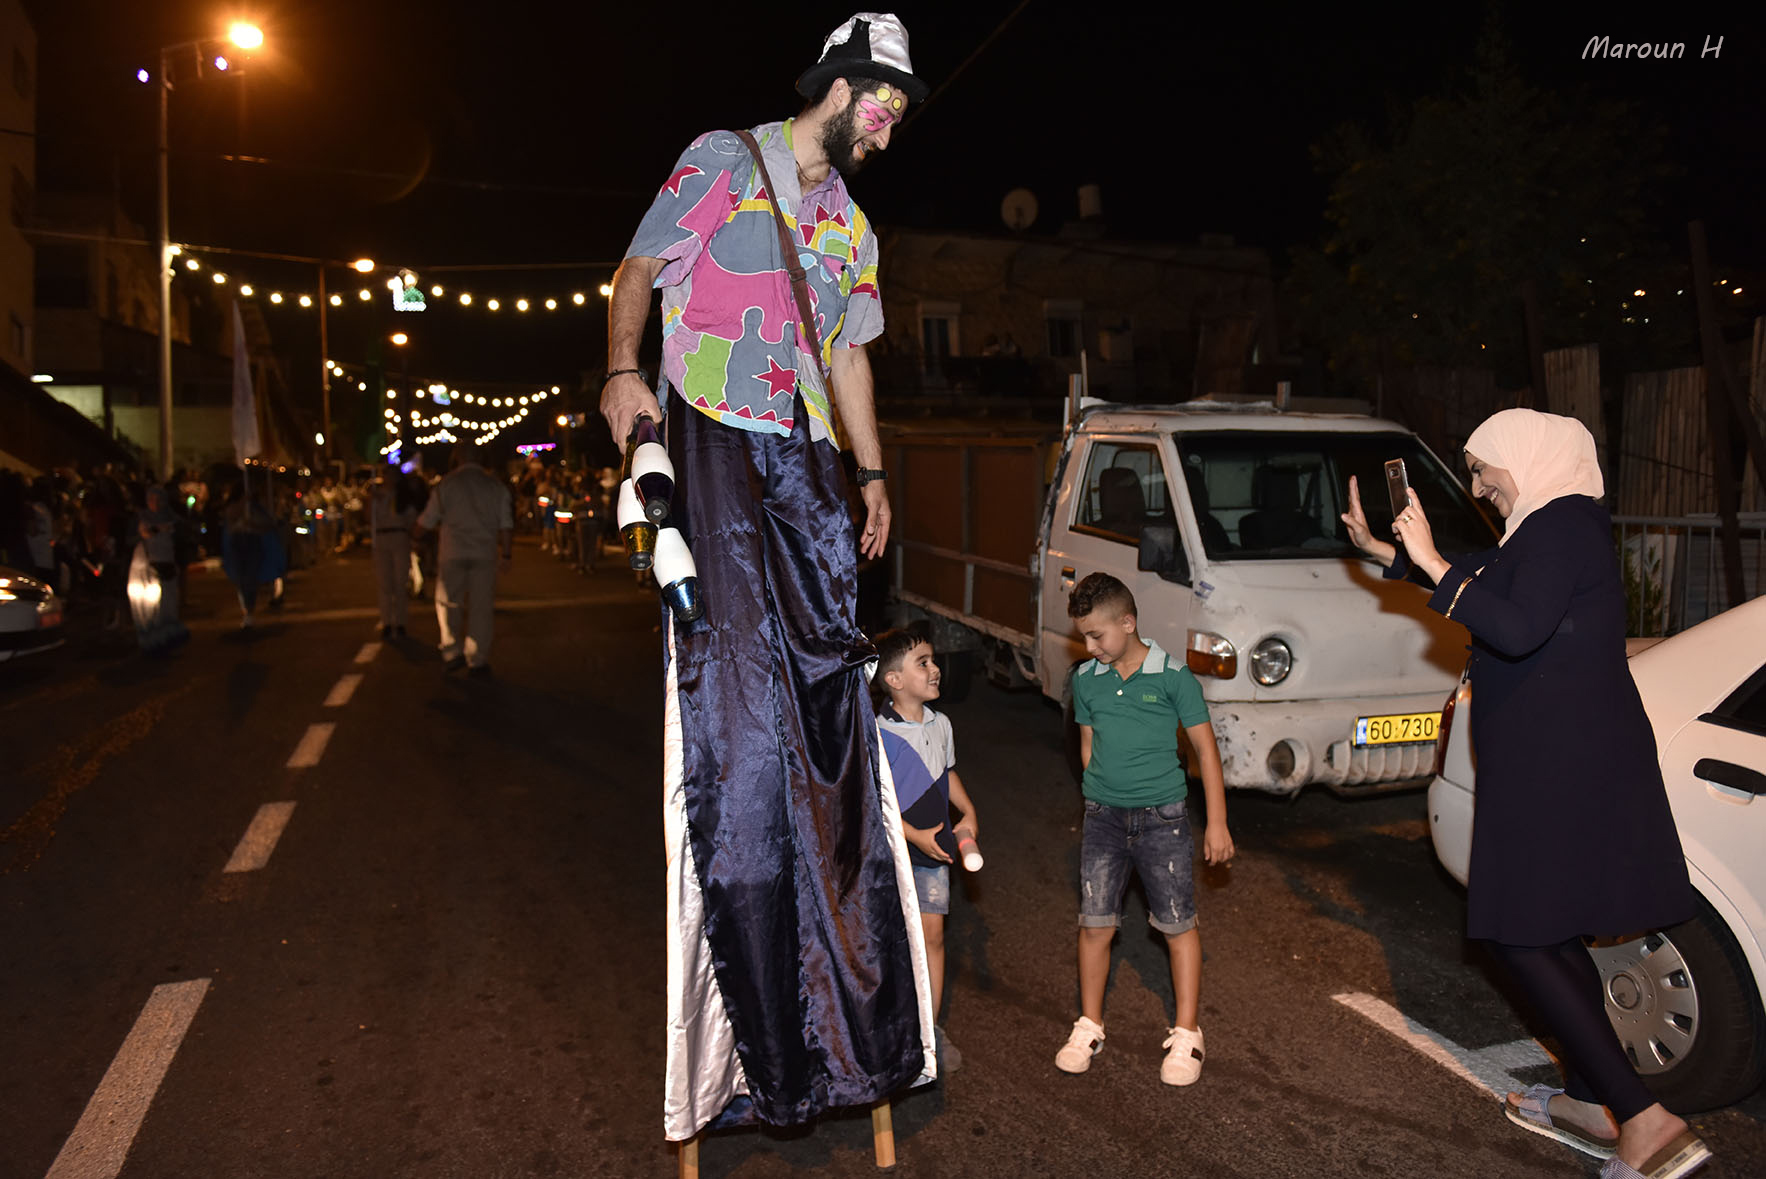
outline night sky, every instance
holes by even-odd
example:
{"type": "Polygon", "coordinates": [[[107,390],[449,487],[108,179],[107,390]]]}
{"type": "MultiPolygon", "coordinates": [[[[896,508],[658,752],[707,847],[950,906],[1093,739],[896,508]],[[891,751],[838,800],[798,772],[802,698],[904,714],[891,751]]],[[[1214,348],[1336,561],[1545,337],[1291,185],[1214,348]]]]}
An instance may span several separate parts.
{"type": "MultiPolygon", "coordinates": [[[[278,252],[372,258],[419,268],[427,284],[446,264],[601,263],[570,275],[475,275],[474,289],[511,295],[603,282],[679,150],[699,132],[794,114],[793,81],[848,10],[808,4],[497,4],[444,0],[265,0],[258,4],[27,0],[40,34],[39,188],[117,188],[142,224],[152,228],[154,91],[132,79],[162,45],[220,31],[234,14],[257,20],[270,40],[244,74],[182,85],[172,98],[174,239],[278,252]]],[[[1549,11],[1537,3],[1414,7],[1401,19],[1356,16],[1343,6],[1095,4],[1049,0],[900,4],[917,71],[937,88],[1005,21],[998,38],[899,132],[890,151],[854,181],[855,194],[878,224],[1002,232],[1000,199],[1015,187],[1033,190],[1043,211],[1033,231],[1053,234],[1075,211],[1077,186],[1097,182],[1115,235],[1181,241],[1216,232],[1271,250],[1279,275],[1290,248],[1319,240],[1325,190],[1307,148],[1345,119],[1383,128],[1388,110],[1448,87],[1469,67],[1480,29],[1494,12],[1528,82],[1635,101],[1666,122],[1679,177],[1664,187],[1654,216],[1665,240],[1678,248],[1689,217],[1705,217],[1718,262],[1758,268],[1766,258],[1758,195],[1766,184],[1766,152],[1761,151],[1766,18],[1733,16],[1733,6],[1657,5],[1643,16],[1549,11]],[[1688,43],[1683,61],[1581,61],[1583,43],[1593,36],[1688,43]],[[1698,59],[1707,36],[1725,38],[1720,58],[1698,59]]],[[[599,318],[582,311],[568,324],[503,327],[473,318],[434,359],[481,375],[553,380],[603,362],[599,318]]],[[[260,282],[295,282],[266,264],[260,282]]]]}

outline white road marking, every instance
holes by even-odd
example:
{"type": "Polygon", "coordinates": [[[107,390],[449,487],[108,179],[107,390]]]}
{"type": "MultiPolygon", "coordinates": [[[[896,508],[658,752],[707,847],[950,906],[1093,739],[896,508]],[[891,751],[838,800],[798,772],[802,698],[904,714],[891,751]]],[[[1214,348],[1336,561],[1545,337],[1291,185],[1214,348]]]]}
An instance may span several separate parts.
{"type": "Polygon", "coordinates": [[[1335,1001],[1362,1015],[1420,1053],[1471,1084],[1497,1096],[1524,1088],[1511,1074],[1515,1070],[1551,1062],[1551,1057],[1533,1040],[1519,1040],[1478,1050],[1467,1049],[1413,1020],[1407,1018],[1401,1011],[1377,997],[1361,993],[1346,993],[1333,996],[1335,1001]]]}
{"type": "Polygon", "coordinates": [[[361,673],[343,675],[333,687],[324,702],[325,708],[338,708],[346,706],[364,677],[361,673]]]}
{"type": "Polygon", "coordinates": [[[288,768],[308,768],[318,764],[335,727],[332,722],[321,722],[310,725],[286,763],[288,768]]]}
{"type": "Polygon", "coordinates": [[[155,1094],[212,980],[204,978],[157,986],[49,1170],[46,1179],[113,1179],[118,1175],[155,1094]]]}
{"type": "Polygon", "coordinates": [[[223,870],[227,873],[252,871],[263,868],[267,863],[296,806],[292,800],[262,804],[223,870]]]}
{"type": "Polygon", "coordinates": [[[369,642],[364,644],[355,657],[354,662],[358,664],[366,664],[374,660],[381,649],[383,644],[379,642],[369,642]]]}

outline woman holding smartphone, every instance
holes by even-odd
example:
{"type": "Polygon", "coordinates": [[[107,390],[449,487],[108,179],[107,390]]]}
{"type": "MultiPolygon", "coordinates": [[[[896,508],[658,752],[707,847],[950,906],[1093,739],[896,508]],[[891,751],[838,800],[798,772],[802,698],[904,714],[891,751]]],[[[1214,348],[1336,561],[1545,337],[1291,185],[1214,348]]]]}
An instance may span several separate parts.
{"type": "Polygon", "coordinates": [[[1483,940],[1564,1047],[1565,1085],[1509,1094],[1504,1111],[1515,1123],[1607,1160],[1602,1179],[1677,1179],[1700,1168],[1711,1153],[1678,1116],[1665,1109],[1641,1082],[1607,1019],[1602,983],[1582,938],[1624,935],[1675,924],[1694,916],[1694,898],[1660,772],[1652,729],[1625,661],[1626,601],[1593,439],[1576,419],[1513,408],[1489,417],[1465,443],[1474,496],[1486,499],[1506,523],[1497,548],[1451,559],[1437,552],[1427,517],[1413,490],[1393,525],[1398,546],[1372,538],[1353,477],[1344,522],[1354,543],[1400,578],[1414,569],[1436,585],[1429,606],[1466,626],[1474,640],[1466,674],[1473,685],[1472,735],[1478,758],[1478,786],[1468,891],[1468,935],[1483,940]]]}

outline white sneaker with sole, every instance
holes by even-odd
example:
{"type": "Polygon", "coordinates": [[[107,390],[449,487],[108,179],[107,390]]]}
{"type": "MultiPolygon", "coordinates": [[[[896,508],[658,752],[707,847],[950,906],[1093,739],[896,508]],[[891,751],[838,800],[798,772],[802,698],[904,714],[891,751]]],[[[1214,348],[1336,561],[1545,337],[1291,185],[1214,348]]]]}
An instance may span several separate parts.
{"type": "Polygon", "coordinates": [[[1176,1086],[1187,1086],[1199,1080],[1205,1056],[1203,1037],[1199,1029],[1193,1030],[1174,1026],[1162,1046],[1169,1051],[1161,1065],[1160,1076],[1164,1083],[1176,1086]]]}
{"type": "Polygon", "coordinates": [[[1101,1048],[1105,1035],[1103,1027],[1083,1015],[1075,1023],[1066,1042],[1057,1054],[1055,1063],[1061,1071],[1076,1074],[1089,1070],[1092,1058],[1101,1048]]]}

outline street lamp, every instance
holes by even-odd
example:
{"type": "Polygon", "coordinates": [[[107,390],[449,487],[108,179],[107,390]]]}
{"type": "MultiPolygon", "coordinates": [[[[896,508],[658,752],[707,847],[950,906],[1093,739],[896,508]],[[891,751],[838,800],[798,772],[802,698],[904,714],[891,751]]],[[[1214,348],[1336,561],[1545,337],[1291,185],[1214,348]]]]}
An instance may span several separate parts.
{"type": "MultiPolygon", "coordinates": [[[[169,164],[168,131],[171,57],[175,53],[189,49],[197,62],[202,60],[205,41],[200,39],[162,47],[159,52],[158,170],[159,348],[159,406],[160,430],[159,465],[162,478],[170,478],[173,468],[173,355],[171,330],[171,259],[174,252],[169,235],[169,164]]],[[[261,29],[246,22],[235,22],[229,30],[229,40],[241,49],[250,50],[260,47],[264,39],[261,29]]],[[[216,58],[217,69],[227,69],[223,59],[216,58]]]]}

